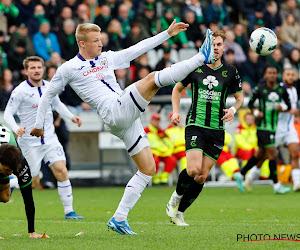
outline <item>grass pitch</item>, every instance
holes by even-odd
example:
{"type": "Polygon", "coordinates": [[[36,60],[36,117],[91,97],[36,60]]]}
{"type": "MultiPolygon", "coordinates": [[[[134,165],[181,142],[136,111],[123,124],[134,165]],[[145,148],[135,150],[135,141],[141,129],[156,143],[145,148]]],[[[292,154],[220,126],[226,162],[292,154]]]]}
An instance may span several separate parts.
{"type": "Polygon", "coordinates": [[[124,191],[124,187],[108,188],[73,188],[74,202],[74,209],[80,215],[85,216],[86,220],[63,220],[63,208],[56,190],[46,190],[40,191],[34,190],[34,196],[36,207],[36,232],[41,234],[45,232],[52,238],[48,239],[28,239],[26,220],[22,198],[18,189],[12,193],[12,201],[6,204],[0,203],[1,216],[0,221],[0,235],[6,239],[0,241],[0,249],[136,249],[275,249],[300,249],[300,241],[261,241],[249,242],[237,241],[237,235],[267,234],[271,235],[298,234],[300,240],[300,193],[291,193],[284,195],[274,195],[271,186],[256,186],[251,193],[242,194],[235,188],[204,188],[201,194],[191,207],[185,213],[185,221],[191,225],[187,227],[178,227],[171,224],[165,212],[165,208],[174,188],[164,187],[152,187],[145,190],[141,198],[129,215],[129,223],[131,227],[138,235],[132,236],[124,236],[108,230],[106,224],[114,212],[124,191]],[[78,232],[84,232],[83,236],[75,236],[78,232]]]}

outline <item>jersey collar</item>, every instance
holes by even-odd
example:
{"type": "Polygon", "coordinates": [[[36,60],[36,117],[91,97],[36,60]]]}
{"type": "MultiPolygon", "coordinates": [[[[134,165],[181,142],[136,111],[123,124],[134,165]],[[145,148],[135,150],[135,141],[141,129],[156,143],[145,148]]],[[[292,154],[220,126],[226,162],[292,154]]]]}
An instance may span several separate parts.
{"type": "MultiPolygon", "coordinates": [[[[82,57],[83,56],[79,53],[78,52],[77,57],[82,61],[86,61],[86,59],[82,57]]],[[[98,60],[98,56],[97,57],[96,55],[95,60],[98,60]]]]}
{"type": "MultiPolygon", "coordinates": [[[[37,87],[33,85],[29,80],[28,78],[26,81],[29,85],[29,86],[33,87],[37,87]]],[[[45,84],[43,80],[42,83],[43,87],[45,84]]]]}

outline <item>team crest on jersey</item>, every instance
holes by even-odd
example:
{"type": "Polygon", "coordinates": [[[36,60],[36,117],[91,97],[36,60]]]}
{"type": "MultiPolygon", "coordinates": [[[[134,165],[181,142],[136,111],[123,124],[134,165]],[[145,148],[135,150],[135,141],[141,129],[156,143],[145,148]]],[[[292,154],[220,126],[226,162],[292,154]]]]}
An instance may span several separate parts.
{"type": "Polygon", "coordinates": [[[104,79],[105,75],[101,73],[97,73],[96,76],[97,79],[100,80],[104,79]]]}
{"type": "Polygon", "coordinates": [[[273,102],[277,102],[275,101],[279,100],[279,96],[276,92],[272,92],[268,95],[268,99],[273,102]]]}
{"type": "Polygon", "coordinates": [[[208,86],[208,89],[214,89],[212,88],[218,86],[219,83],[215,76],[209,75],[203,80],[203,84],[208,86]]]}
{"type": "Polygon", "coordinates": [[[102,58],[100,58],[99,61],[100,65],[103,66],[108,66],[108,62],[106,57],[102,58]]]}

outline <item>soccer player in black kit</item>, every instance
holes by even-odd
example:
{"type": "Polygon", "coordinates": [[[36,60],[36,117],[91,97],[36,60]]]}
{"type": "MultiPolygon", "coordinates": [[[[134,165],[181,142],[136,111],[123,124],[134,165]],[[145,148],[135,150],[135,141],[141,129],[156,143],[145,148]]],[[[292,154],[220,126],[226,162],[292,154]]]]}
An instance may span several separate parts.
{"type": "MultiPolygon", "coordinates": [[[[35,207],[32,194],[32,185],[31,187],[32,180],[31,173],[28,165],[25,159],[21,155],[21,153],[18,147],[13,134],[7,127],[0,123],[0,201],[5,203],[9,201],[11,193],[9,176],[13,173],[17,176],[25,207],[26,216],[27,216],[29,238],[42,238],[42,235],[35,232],[34,226],[35,214],[35,207]]],[[[50,237],[46,235],[47,239],[50,237]]]]}
{"type": "Polygon", "coordinates": [[[224,136],[225,122],[232,122],[235,113],[243,104],[244,99],[241,87],[241,82],[240,77],[235,67],[221,60],[225,48],[224,41],[226,37],[224,31],[220,30],[213,33],[214,41],[213,40],[215,62],[203,65],[192,72],[180,83],[177,83],[173,90],[172,94],[173,114],[171,119],[174,126],[180,122],[179,106],[181,93],[191,82],[192,96],[192,102],[191,107],[187,115],[185,133],[187,161],[187,168],[180,173],[176,189],[172,195],[167,205],[166,211],[172,222],[178,226],[189,226],[184,220],[183,213],[196,199],[202,190],[205,181],[211,169],[221,154],[224,144],[224,136]],[[232,107],[227,110],[225,106],[227,97],[229,92],[233,93],[236,100],[232,107]]]}
{"type": "Polygon", "coordinates": [[[242,183],[243,178],[247,172],[249,170],[261,160],[265,158],[269,159],[270,178],[274,183],[273,187],[276,194],[282,194],[290,192],[291,189],[282,185],[277,179],[277,152],[275,146],[275,134],[277,125],[277,121],[279,112],[287,112],[291,109],[291,105],[288,93],[285,86],[278,84],[278,69],[273,66],[267,66],[264,71],[264,77],[266,82],[255,87],[251,98],[248,105],[256,118],[258,143],[259,148],[245,166],[240,171],[233,174],[233,178],[237,181],[238,187],[241,192],[245,192],[242,183]],[[258,99],[259,101],[259,107],[257,110],[254,106],[254,102],[258,99]],[[281,103],[282,99],[286,104],[281,103]]]}

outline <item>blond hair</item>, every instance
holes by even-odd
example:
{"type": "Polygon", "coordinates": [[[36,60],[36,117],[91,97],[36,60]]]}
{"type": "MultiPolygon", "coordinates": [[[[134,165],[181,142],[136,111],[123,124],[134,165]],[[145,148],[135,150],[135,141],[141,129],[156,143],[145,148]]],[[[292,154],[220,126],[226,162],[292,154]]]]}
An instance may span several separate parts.
{"type": "Polygon", "coordinates": [[[79,46],[79,42],[82,41],[86,41],[86,34],[90,32],[100,32],[101,30],[101,29],[98,25],[90,23],[82,23],[84,24],[79,24],[76,29],[75,36],[77,43],[79,46]]]}
{"type": "Polygon", "coordinates": [[[41,57],[37,56],[28,56],[30,57],[26,57],[23,61],[23,65],[24,69],[26,69],[27,71],[28,67],[29,62],[34,62],[38,61],[41,62],[43,67],[44,67],[44,61],[41,57]]]}
{"type": "Polygon", "coordinates": [[[214,32],[213,33],[213,37],[215,37],[215,38],[219,36],[223,39],[223,43],[226,39],[226,35],[224,31],[222,30],[218,30],[214,32]]]}

